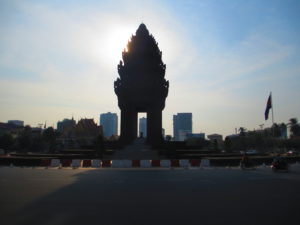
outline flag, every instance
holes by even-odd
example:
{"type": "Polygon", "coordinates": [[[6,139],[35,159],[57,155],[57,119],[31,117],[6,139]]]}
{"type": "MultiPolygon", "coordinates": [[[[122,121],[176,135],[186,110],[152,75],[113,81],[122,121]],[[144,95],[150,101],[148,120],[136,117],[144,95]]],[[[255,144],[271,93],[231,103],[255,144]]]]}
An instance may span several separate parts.
{"type": "Polygon", "coordinates": [[[265,120],[268,120],[269,112],[269,111],[272,107],[272,95],[270,94],[268,99],[265,111],[265,120]]]}

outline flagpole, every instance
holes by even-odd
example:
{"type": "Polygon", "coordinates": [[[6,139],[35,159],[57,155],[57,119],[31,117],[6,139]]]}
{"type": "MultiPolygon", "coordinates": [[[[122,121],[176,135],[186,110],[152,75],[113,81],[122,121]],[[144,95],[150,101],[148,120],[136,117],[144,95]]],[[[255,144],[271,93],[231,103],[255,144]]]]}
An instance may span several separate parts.
{"type": "Polygon", "coordinates": [[[271,106],[272,110],[272,122],[273,132],[273,136],[275,136],[275,132],[274,121],[274,115],[273,108],[274,110],[273,99],[272,92],[270,92],[271,98],[271,104],[272,108],[271,106]]]}

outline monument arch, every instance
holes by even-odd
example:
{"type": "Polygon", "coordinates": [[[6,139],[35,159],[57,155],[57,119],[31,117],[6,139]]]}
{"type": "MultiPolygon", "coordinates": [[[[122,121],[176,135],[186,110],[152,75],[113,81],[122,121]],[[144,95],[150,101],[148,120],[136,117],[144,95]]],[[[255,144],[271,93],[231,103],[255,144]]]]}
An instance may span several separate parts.
{"type": "Polygon", "coordinates": [[[166,65],[162,62],[162,54],[155,39],[149,32],[146,26],[142,23],[138,28],[135,35],[133,35],[127,45],[127,49],[122,52],[122,60],[118,65],[118,71],[119,77],[114,83],[114,89],[118,99],[118,105],[121,111],[121,129],[120,140],[122,143],[129,144],[137,137],[137,127],[138,113],[141,112],[147,113],[147,143],[154,145],[160,143],[162,140],[162,112],[165,106],[165,100],[168,94],[169,83],[165,78],[166,65]]]}

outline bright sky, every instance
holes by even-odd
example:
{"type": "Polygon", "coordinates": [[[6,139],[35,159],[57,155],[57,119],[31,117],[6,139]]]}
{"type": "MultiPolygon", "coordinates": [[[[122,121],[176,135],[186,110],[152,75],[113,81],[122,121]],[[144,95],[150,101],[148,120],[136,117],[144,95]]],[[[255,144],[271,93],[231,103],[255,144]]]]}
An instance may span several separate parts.
{"type": "Polygon", "coordinates": [[[33,126],[47,121],[47,125],[52,125],[64,118],[71,118],[73,113],[75,119],[85,118],[93,118],[98,122],[100,113],[115,112],[120,113],[113,87],[114,80],[118,77],[117,65],[121,58],[121,53],[130,37],[134,34],[140,23],[144,22],[156,39],[163,54],[163,61],[167,64],[166,79],[170,81],[169,94],[163,114],[163,126],[166,130],[166,134],[172,134],[172,115],[181,112],[193,112],[193,132],[218,133],[225,135],[234,133],[236,128],[258,129],[260,124],[271,125],[271,120],[264,121],[264,112],[268,95],[272,90],[275,122],[286,122],[293,117],[300,119],[300,1],[294,0],[247,0],[188,0],[118,1],[114,0],[100,1],[94,0],[52,1],[30,0],[0,0],[0,121],[5,122],[11,119],[20,119],[33,126]]]}

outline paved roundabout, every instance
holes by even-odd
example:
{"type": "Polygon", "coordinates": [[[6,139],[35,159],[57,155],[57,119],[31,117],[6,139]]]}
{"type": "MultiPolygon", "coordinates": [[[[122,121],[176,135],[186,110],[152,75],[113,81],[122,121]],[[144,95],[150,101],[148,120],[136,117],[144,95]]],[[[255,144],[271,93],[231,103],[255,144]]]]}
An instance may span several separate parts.
{"type": "Polygon", "coordinates": [[[178,168],[174,169],[166,168],[100,168],[96,169],[86,168],[75,169],[67,168],[62,169],[37,167],[33,168],[18,168],[0,167],[0,213],[2,225],[11,224],[94,224],[126,224],[130,225],[139,224],[143,225],[152,224],[262,224],[299,224],[300,216],[298,212],[300,201],[300,164],[294,164],[289,173],[273,173],[269,167],[262,167],[252,171],[243,171],[238,168],[198,168],[194,169],[178,168]]]}

